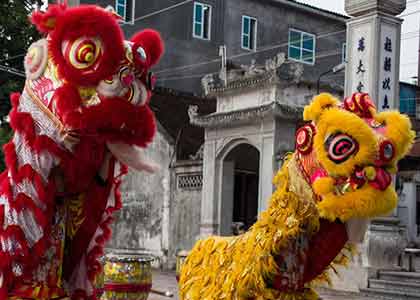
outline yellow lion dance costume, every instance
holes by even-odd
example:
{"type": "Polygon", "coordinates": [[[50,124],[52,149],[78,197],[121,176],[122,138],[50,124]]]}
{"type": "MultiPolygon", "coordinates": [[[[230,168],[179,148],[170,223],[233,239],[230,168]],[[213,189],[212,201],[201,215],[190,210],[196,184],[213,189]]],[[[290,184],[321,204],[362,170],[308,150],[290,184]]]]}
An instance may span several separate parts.
{"type": "Polygon", "coordinates": [[[315,283],[329,281],[328,273],[336,265],[345,265],[352,254],[352,241],[355,235],[352,231],[360,220],[386,214],[396,207],[398,198],[393,187],[391,174],[396,174],[398,161],[408,152],[415,136],[408,118],[396,111],[377,113],[375,107],[367,94],[355,94],[341,103],[329,94],[320,94],[304,111],[304,120],[308,122],[296,132],[296,151],[287,157],[283,166],[274,179],[274,183],[277,187],[271,198],[270,205],[248,232],[238,237],[225,237],[213,236],[196,244],[184,263],[180,278],[180,297],[184,300],[261,300],[265,299],[288,300],[306,300],[319,299],[313,288],[315,283]]]}

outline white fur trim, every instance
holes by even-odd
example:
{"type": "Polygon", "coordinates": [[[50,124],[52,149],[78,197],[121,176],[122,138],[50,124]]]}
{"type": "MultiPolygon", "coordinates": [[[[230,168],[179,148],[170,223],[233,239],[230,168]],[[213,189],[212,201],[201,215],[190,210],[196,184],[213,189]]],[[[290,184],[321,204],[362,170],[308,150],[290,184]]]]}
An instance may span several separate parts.
{"type": "Polygon", "coordinates": [[[148,160],[144,155],[143,150],[138,147],[131,145],[119,143],[107,143],[107,146],[111,153],[122,163],[127,165],[135,170],[140,171],[145,171],[150,173],[154,173],[160,169],[160,168],[157,164],[153,162],[148,160]]]}
{"type": "Polygon", "coordinates": [[[33,43],[29,48],[24,60],[24,66],[26,75],[29,80],[34,80],[40,77],[44,72],[46,68],[48,60],[48,43],[46,39],[42,39],[33,43]]]}

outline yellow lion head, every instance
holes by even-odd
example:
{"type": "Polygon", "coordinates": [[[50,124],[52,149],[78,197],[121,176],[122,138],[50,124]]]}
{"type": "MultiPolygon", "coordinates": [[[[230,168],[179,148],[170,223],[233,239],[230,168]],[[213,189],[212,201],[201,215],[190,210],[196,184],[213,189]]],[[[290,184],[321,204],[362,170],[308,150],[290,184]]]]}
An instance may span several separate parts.
{"type": "Polygon", "coordinates": [[[397,196],[392,184],[392,174],[397,173],[397,163],[409,150],[415,136],[409,118],[396,111],[390,111],[377,113],[373,103],[367,94],[358,93],[348,98],[342,103],[329,94],[322,94],[314,98],[312,103],[304,109],[304,120],[309,122],[296,132],[296,155],[301,171],[309,182],[318,200],[317,205],[321,217],[332,221],[339,219],[344,222],[352,218],[362,218],[379,216],[390,212],[397,205],[397,196]]]}

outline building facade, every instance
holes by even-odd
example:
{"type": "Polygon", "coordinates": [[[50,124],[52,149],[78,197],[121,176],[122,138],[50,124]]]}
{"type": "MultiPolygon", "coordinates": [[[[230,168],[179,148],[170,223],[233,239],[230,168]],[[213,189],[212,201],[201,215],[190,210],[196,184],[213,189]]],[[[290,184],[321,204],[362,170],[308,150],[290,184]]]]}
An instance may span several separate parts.
{"type": "MultiPolygon", "coordinates": [[[[122,27],[128,37],[135,32],[145,28],[153,28],[161,32],[166,46],[165,55],[155,70],[159,78],[158,85],[196,94],[203,94],[200,81],[204,74],[219,72],[221,65],[220,46],[225,46],[228,65],[248,64],[253,58],[259,64],[264,64],[265,60],[280,52],[285,53],[290,60],[301,62],[304,66],[304,79],[316,83],[319,75],[341,63],[345,55],[346,22],[347,17],[289,0],[207,0],[193,1],[177,6],[186,1],[178,0],[171,1],[163,0],[147,1],[125,0],[79,0],[80,3],[98,4],[105,7],[110,5],[126,20],[122,27]]],[[[336,81],[343,86],[344,76],[339,74],[325,79],[325,82],[336,81]]]]}
{"type": "MultiPolygon", "coordinates": [[[[122,27],[127,37],[142,29],[153,28],[161,32],[166,50],[164,57],[154,71],[158,78],[157,86],[190,94],[215,96],[219,101],[170,94],[170,102],[163,101],[154,109],[161,126],[157,138],[148,153],[162,164],[162,170],[149,178],[145,174],[132,175],[125,185],[127,207],[119,214],[110,248],[144,249],[156,255],[168,266],[172,265],[177,251],[191,248],[198,235],[211,233],[232,234],[232,224],[240,223],[246,227],[250,226],[258,213],[264,209],[271,193],[271,177],[280,165],[282,155],[293,148],[293,132],[300,121],[299,112],[320,89],[342,96],[344,87],[344,72],[333,73],[332,69],[346,60],[346,25],[347,17],[290,0],[202,0],[186,2],[179,0],[138,1],[134,0],[73,0],[74,4],[96,4],[106,7],[111,5],[124,20],[122,27]],[[203,128],[192,127],[189,123],[187,112],[189,105],[197,105],[199,115],[205,115],[216,112],[211,118],[199,118],[196,110],[190,110],[191,122],[203,128]],[[203,167],[203,158],[213,163],[212,167],[203,167]],[[211,181],[211,186],[206,185],[202,192],[203,180],[211,181]],[[293,111],[282,112],[284,105],[293,111]],[[217,120],[228,123],[221,127],[217,120]],[[207,129],[205,144],[203,127],[207,129]],[[169,114],[160,114],[169,108],[169,114]]],[[[405,176],[399,212],[409,230],[409,241],[418,241],[418,215],[414,215],[417,195],[417,177],[405,176]]],[[[401,109],[416,120],[417,95],[413,104],[413,87],[402,85],[401,90],[401,109]]],[[[152,106],[161,99],[161,95],[150,102],[152,106]]]]}

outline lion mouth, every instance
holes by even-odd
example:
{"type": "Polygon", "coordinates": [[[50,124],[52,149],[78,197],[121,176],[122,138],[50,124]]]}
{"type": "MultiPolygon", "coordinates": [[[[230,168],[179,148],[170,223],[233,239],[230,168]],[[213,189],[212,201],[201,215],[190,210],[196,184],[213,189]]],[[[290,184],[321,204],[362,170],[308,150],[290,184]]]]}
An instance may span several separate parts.
{"type": "Polygon", "coordinates": [[[375,168],[376,174],[375,178],[371,181],[369,181],[369,184],[374,188],[382,191],[386,190],[391,183],[392,182],[392,178],[389,172],[388,172],[382,168],[377,168],[379,167],[375,168]]]}
{"type": "Polygon", "coordinates": [[[368,166],[364,167],[357,167],[354,173],[348,178],[340,178],[336,179],[336,194],[340,194],[342,195],[348,192],[356,190],[362,188],[365,184],[369,184],[373,188],[382,191],[386,190],[390,185],[392,181],[392,177],[390,173],[385,169],[381,167],[375,166],[368,166]]]}

